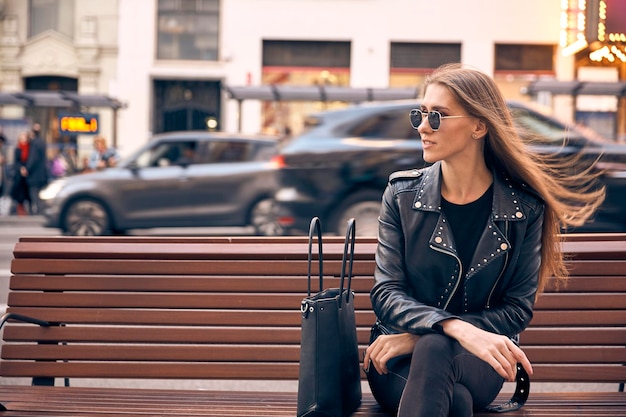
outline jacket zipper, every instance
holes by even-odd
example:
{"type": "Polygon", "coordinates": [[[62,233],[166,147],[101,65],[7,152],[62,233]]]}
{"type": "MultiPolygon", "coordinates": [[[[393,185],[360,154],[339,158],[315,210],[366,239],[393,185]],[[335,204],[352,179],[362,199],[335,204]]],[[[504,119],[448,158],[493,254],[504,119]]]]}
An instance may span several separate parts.
{"type": "Polygon", "coordinates": [[[457,255],[452,252],[440,249],[430,244],[430,248],[441,253],[449,255],[455,258],[457,262],[459,269],[459,273],[458,273],[455,285],[453,289],[445,303],[442,309],[446,310],[449,304],[457,290],[460,283],[461,279],[462,268],[460,259],[457,255]]]}
{"type": "MultiPolygon", "coordinates": [[[[486,305],[486,308],[490,308],[490,302],[496,287],[504,272],[508,263],[508,256],[509,252],[507,251],[505,254],[504,264],[502,268],[498,277],[494,283],[489,294],[486,305]]],[[[508,242],[509,237],[508,236],[509,225],[509,221],[505,222],[505,236],[508,242]]]]}

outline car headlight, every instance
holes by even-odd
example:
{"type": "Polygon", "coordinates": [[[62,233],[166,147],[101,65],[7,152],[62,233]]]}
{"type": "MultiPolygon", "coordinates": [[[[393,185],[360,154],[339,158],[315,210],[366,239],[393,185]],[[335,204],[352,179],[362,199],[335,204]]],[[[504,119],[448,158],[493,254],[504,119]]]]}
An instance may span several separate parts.
{"type": "Polygon", "coordinates": [[[279,190],[278,190],[274,198],[278,201],[296,201],[298,198],[299,194],[296,188],[283,188],[279,190]]]}
{"type": "Polygon", "coordinates": [[[55,180],[49,184],[44,188],[40,191],[39,196],[42,200],[47,200],[54,199],[64,186],[67,181],[61,180],[55,180]]]}

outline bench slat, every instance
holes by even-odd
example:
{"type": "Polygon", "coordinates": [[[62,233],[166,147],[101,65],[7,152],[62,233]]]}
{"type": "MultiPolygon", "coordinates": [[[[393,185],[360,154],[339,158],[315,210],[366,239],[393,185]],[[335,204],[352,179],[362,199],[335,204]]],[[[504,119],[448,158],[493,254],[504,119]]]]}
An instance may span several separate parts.
{"type": "MultiPolygon", "coordinates": [[[[130,309],[68,308],[11,307],[9,311],[18,314],[39,318],[56,323],[98,323],[102,325],[129,324],[146,325],[153,324],[191,326],[200,326],[209,323],[218,326],[252,326],[260,324],[259,317],[263,317],[263,324],[273,326],[301,326],[301,316],[292,309],[283,311],[254,309],[243,310],[222,309],[200,310],[179,310],[157,311],[130,309]]],[[[564,311],[537,310],[531,323],[531,327],[546,327],[550,326],[571,327],[589,326],[593,327],[604,326],[621,326],[626,320],[626,310],[586,310],[564,311]]],[[[370,327],[375,320],[374,312],[369,309],[356,309],[355,314],[356,322],[359,327],[370,327]]]]}
{"type": "Polygon", "coordinates": [[[577,310],[596,309],[600,310],[604,309],[608,310],[613,309],[624,309],[626,306],[626,293],[603,293],[573,294],[546,293],[542,295],[536,303],[538,309],[559,309],[577,310]]]}
{"type": "MultiPolygon", "coordinates": [[[[21,275],[10,280],[10,286],[11,290],[68,291],[144,291],[151,292],[166,291],[189,292],[231,292],[236,291],[258,293],[272,292],[291,293],[297,293],[304,297],[307,293],[307,276],[273,276],[269,277],[231,276],[217,276],[192,277],[177,275],[165,277],[156,275],[152,276],[129,277],[125,276],[43,276],[21,275]]],[[[371,276],[354,276],[352,280],[351,289],[359,293],[368,294],[374,282],[371,276]]],[[[324,276],[324,288],[339,287],[340,279],[334,276],[324,276]]],[[[312,290],[319,288],[319,281],[316,277],[312,282],[312,290]]]]}
{"type": "MultiPolygon", "coordinates": [[[[49,243],[16,243],[14,250],[14,256],[18,259],[28,258],[47,259],[92,259],[121,260],[125,259],[168,260],[237,260],[241,259],[256,260],[307,260],[308,252],[308,244],[304,242],[300,243],[274,243],[270,245],[260,245],[256,243],[245,244],[211,243],[196,244],[180,243],[169,246],[147,242],[139,245],[134,243],[120,242],[108,243],[99,241],[80,245],[69,242],[58,242],[51,246],[49,243]]],[[[325,260],[341,260],[344,248],[344,243],[326,242],[323,245],[325,260]]],[[[364,243],[360,241],[355,247],[355,260],[370,258],[371,254],[376,251],[376,243],[364,243]]],[[[619,250],[618,245],[622,242],[603,242],[602,246],[593,251],[589,251],[588,256],[593,257],[596,252],[603,251],[611,254],[619,250]]],[[[312,257],[317,260],[317,254],[312,257]]],[[[619,252],[614,255],[619,257],[619,252]]]]}
{"type": "MultiPolygon", "coordinates": [[[[60,417],[90,416],[107,417],[122,417],[137,416],[139,409],[147,415],[175,416],[183,414],[188,416],[273,417],[294,417],[296,410],[296,393],[204,391],[194,390],[171,390],[159,389],[151,390],[131,389],[68,387],[28,387],[0,386],[0,396],[13,410],[2,414],[12,417],[30,417],[51,414],[60,417]],[[263,399],[261,405],[259,398],[263,399]]],[[[624,416],[623,393],[601,393],[537,393],[531,396],[524,410],[506,414],[510,416],[521,416],[532,407],[534,417],[592,416],[597,415],[608,417],[624,416]],[[603,407],[602,414],[594,413],[594,408],[603,407]]],[[[359,412],[353,416],[389,417],[381,412],[370,394],[365,393],[359,412]]],[[[508,399],[506,394],[500,396],[494,403],[501,403],[508,399]]],[[[487,413],[475,413],[476,417],[494,416],[487,413]]]]}
{"type": "MultiPolygon", "coordinates": [[[[119,275],[153,275],[157,274],[172,275],[210,275],[217,271],[224,275],[295,275],[306,276],[308,269],[307,263],[300,261],[257,261],[241,260],[236,262],[216,260],[199,261],[187,260],[152,260],[148,261],[135,259],[131,260],[77,259],[70,261],[59,259],[13,259],[11,263],[11,273],[16,274],[50,274],[54,275],[71,274],[85,274],[89,273],[119,275]]],[[[374,261],[365,260],[354,264],[353,273],[357,275],[371,274],[374,269],[374,261]]],[[[328,274],[341,275],[341,261],[324,260],[324,272],[328,274]]],[[[317,266],[313,266],[313,273],[317,275],[317,266]]]]}
{"type": "MultiPolygon", "coordinates": [[[[157,275],[147,276],[135,276],[130,279],[126,276],[97,275],[93,274],[80,276],[28,275],[19,275],[19,278],[11,277],[9,285],[12,290],[45,290],[85,291],[106,290],[133,291],[169,291],[176,290],[182,292],[204,291],[213,292],[224,292],[244,290],[251,292],[297,292],[303,294],[307,291],[307,278],[302,276],[281,276],[277,275],[271,277],[271,286],[268,286],[267,278],[244,276],[224,276],[218,275],[193,277],[176,274],[166,277],[157,275]]],[[[545,291],[562,293],[579,292],[626,292],[626,280],[621,276],[610,277],[594,276],[574,276],[569,278],[567,285],[561,287],[557,290],[549,286],[545,291]]],[[[352,283],[352,289],[358,293],[368,294],[374,282],[372,274],[364,276],[353,276],[352,283]]],[[[324,287],[339,287],[339,277],[327,275],[324,279],[324,287]]],[[[318,286],[317,280],[313,280],[313,290],[318,286]]]]}
{"type": "MultiPolygon", "coordinates": [[[[99,345],[51,345],[15,344],[3,349],[2,359],[21,360],[35,360],[116,361],[176,361],[183,362],[208,361],[247,362],[251,361],[272,362],[299,362],[299,345],[233,345],[221,344],[199,345],[109,345],[105,350],[99,345]]],[[[533,364],[547,363],[606,364],[626,362],[626,349],[617,346],[596,348],[590,347],[581,348],[564,346],[557,348],[553,347],[527,346],[524,350],[533,364]]],[[[362,353],[367,345],[362,345],[360,349],[362,353]]]]}
{"type": "MultiPolygon", "coordinates": [[[[101,378],[164,379],[207,379],[210,375],[212,379],[278,380],[294,380],[298,378],[298,363],[230,362],[226,363],[218,362],[205,363],[165,362],[48,362],[10,361],[0,363],[0,371],[3,375],[11,377],[28,377],[34,375],[45,377],[92,378],[97,375],[101,378]]],[[[573,382],[621,382],[626,380],[626,367],[620,366],[594,365],[593,367],[584,365],[551,365],[538,364],[533,367],[533,381],[549,382],[566,380],[573,382]]]]}
{"type": "MultiPolygon", "coordinates": [[[[203,327],[167,327],[161,326],[145,327],[123,326],[78,326],[39,328],[35,326],[18,325],[20,326],[9,326],[4,330],[5,334],[4,339],[8,341],[39,341],[49,342],[64,341],[68,342],[153,343],[231,343],[300,344],[300,326],[282,328],[278,327],[248,327],[244,326],[230,327],[207,326],[203,327]]],[[[546,328],[528,328],[521,336],[521,345],[550,345],[554,346],[569,345],[581,346],[606,345],[626,345],[626,333],[623,328],[588,328],[580,329],[546,328]]],[[[359,327],[356,332],[360,344],[367,344],[369,339],[369,327],[359,327]]]]}
{"type": "MultiPolygon", "coordinates": [[[[269,296],[265,294],[219,293],[190,294],[186,293],[151,294],[127,293],[23,293],[11,292],[8,297],[10,306],[57,307],[65,306],[91,308],[150,308],[157,309],[161,308],[182,309],[244,309],[287,310],[299,311],[301,302],[305,294],[290,294],[274,293],[269,296]]],[[[354,302],[355,308],[362,309],[372,308],[369,297],[355,297],[354,302]]]]}
{"type": "MultiPolygon", "coordinates": [[[[296,294],[274,293],[269,295],[257,293],[207,293],[199,294],[179,293],[155,294],[137,293],[75,293],[47,292],[43,293],[11,292],[8,297],[9,304],[13,306],[54,307],[66,306],[92,308],[161,308],[184,309],[252,309],[256,308],[268,310],[293,309],[299,309],[301,301],[306,294],[296,294]]],[[[538,309],[563,309],[574,310],[597,309],[624,309],[626,305],[626,293],[615,293],[594,294],[546,294],[540,298],[536,304],[538,309]]],[[[366,296],[359,296],[354,298],[355,308],[360,309],[371,309],[370,299],[366,296]]]]}
{"type": "Polygon", "coordinates": [[[298,378],[298,363],[292,363],[231,362],[225,363],[218,362],[204,363],[161,363],[153,362],[149,363],[127,362],[28,362],[13,361],[0,363],[0,371],[3,375],[11,377],[28,377],[34,375],[45,377],[92,378],[97,374],[101,378],[162,379],[206,379],[210,376],[213,379],[273,380],[293,380],[298,378]]]}
{"type": "MultiPolygon", "coordinates": [[[[159,260],[230,259],[287,260],[294,259],[307,260],[308,244],[300,240],[284,242],[276,240],[270,245],[260,245],[254,241],[247,243],[240,241],[232,242],[215,242],[207,241],[199,243],[181,241],[170,246],[145,240],[141,245],[124,239],[111,242],[99,240],[78,245],[74,242],[59,240],[52,246],[47,242],[17,242],[14,248],[14,258],[91,259],[152,259],[159,260]]],[[[613,240],[600,242],[580,241],[567,241],[563,243],[563,249],[566,254],[572,254],[572,259],[626,259],[626,241],[613,240]]],[[[335,240],[324,240],[324,259],[341,259],[344,247],[343,242],[335,240]]],[[[370,258],[376,252],[376,242],[359,240],[355,245],[355,260],[370,258]]]]}

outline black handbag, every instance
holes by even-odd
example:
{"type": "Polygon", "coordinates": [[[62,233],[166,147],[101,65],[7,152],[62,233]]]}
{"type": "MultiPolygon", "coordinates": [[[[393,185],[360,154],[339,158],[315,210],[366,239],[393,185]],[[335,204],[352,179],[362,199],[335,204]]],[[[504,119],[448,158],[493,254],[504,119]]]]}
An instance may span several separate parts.
{"type": "Polygon", "coordinates": [[[351,284],[355,237],[355,222],[353,218],[348,221],[342,264],[340,288],[323,289],[323,261],[321,228],[319,218],[315,217],[311,221],[309,233],[309,248],[308,295],[301,301],[302,324],[299,376],[297,403],[297,417],[346,417],[352,414],[360,404],[362,398],[360,369],[354,307],[354,295],[350,288],[351,284]],[[313,236],[317,232],[320,291],[311,296],[311,273],[313,236]],[[343,287],[347,276],[347,287],[343,287]]]}

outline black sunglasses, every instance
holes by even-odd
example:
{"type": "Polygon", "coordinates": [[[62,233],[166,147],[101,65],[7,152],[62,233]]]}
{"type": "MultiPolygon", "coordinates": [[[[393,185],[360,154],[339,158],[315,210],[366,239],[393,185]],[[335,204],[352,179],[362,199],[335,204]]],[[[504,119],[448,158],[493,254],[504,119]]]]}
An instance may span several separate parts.
{"type": "Polygon", "coordinates": [[[472,117],[468,115],[448,116],[443,116],[440,112],[436,111],[432,111],[428,112],[417,109],[411,109],[410,112],[410,121],[413,128],[417,129],[422,122],[423,118],[427,116],[428,122],[432,130],[436,131],[440,128],[441,124],[441,119],[448,118],[455,118],[472,117]]]}

